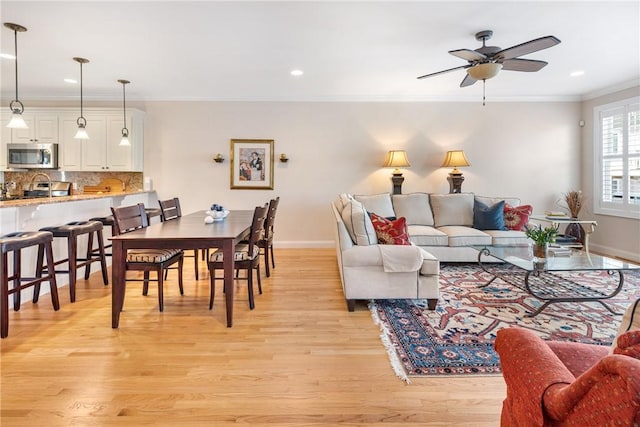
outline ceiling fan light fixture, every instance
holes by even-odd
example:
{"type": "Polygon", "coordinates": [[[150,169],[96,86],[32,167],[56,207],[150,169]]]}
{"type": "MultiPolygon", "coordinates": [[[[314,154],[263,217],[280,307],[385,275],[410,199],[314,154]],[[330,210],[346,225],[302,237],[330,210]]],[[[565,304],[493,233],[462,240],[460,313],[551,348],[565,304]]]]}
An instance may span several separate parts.
{"type": "Polygon", "coordinates": [[[467,69],[467,73],[476,80],[486,80],[495,77],[499,73],[502,68],[502,64],[495,62],[489,62],[487,63],[481,63],[467,69]]]}

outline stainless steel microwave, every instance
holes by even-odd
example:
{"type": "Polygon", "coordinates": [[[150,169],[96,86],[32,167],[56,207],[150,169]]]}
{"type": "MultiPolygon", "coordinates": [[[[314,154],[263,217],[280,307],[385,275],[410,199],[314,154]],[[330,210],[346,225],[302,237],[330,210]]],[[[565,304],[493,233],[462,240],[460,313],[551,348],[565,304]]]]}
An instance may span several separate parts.
{"type": "Polygon", "coordinates": [[[58,144],[54,143],[41,144],[35,143],[25,143],[15,144],[11,143],[7,145],[7,159],[8,167],[12,168],[33,169],[58,169],[58,144]]]}

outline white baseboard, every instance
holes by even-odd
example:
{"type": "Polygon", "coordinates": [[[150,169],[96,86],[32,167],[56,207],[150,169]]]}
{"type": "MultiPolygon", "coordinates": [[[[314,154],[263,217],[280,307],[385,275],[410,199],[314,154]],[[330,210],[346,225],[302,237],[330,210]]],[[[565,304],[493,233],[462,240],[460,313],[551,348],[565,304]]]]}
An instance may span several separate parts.
{"type": "Polygon", "coordinates": [[[638,263],[640,263],[640,254],[621,250],[614,248],[601,245],[594,244],[590,243],[590,251],[605,255],[606,256],[625,259],[638,263]]]}
{"type": "Polygon", "coordinates": [[[335,248],[335,241],[278,241],[274,243],[274,247],[277,248],[335,248]]]}

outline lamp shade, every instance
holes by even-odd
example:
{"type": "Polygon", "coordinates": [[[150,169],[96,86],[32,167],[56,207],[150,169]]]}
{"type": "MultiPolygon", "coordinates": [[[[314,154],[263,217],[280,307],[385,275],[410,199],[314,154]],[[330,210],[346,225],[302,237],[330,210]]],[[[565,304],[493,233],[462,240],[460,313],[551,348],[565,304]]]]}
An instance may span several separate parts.
{"type": "Polygon", "coordinates": [[[467,68],[467,73],[472,77],[477,80],[486,80],[491,78],[497,76],[502,68],[502,64],[495,62],[487,62],[483,64],[474,65],[472,68],[467,68]]]}
{"type": "Polygon", "coordinates": [[[20,111],[18,110],[13,112],[10,120],[6,127],[10,128],[19,129],[27,129],[28,127],[20,111]]]}
{"type": "Polygon", "coordinates": [[[462,167],[471,166],[467,159],[465,155],[463,150],[454,150],[452,151],[448,151],[445,158],[444,163],[440,166],[445,167],[454,167],[452,174],[461,174],[457,168],[458,167],[462,167]]]}
{"type": "Polygon", "coordinates": [[[85,127],[85,125],[81,123],[78,127],[77,131],[74,137],[76,139],[86,140],[90,139],[85,127]]]}
{"type": "Polygon", "coordinates": [[[410,165],[407,156],[406,151],[402,150],[393,150],[388,152],[388,155],[384,167],[399,168],[410,167],[410,165]]]}
{"type": "Polygon", "coordinates": [[[484,80],[489,79],[496,76],[502,68],[502,64],[500,63],[488,62],[490,63],[481,63],[467,69],[467,73],[473,78],[477,80],[484,80]]]}

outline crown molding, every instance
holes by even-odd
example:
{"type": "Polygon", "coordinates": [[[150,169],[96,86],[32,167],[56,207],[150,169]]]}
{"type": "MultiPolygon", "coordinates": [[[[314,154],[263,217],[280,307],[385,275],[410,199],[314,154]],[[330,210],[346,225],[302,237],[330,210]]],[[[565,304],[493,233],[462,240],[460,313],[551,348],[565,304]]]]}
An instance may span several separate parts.
{"type": "Polygon", "coordinates": [[[588,93],[582,96],[582,100],[585,101],[593,99],[620,91],[635,87],[640,85],[640,78],[635,79],[624,82],[618,84],[594,91],[588,93]]]}

